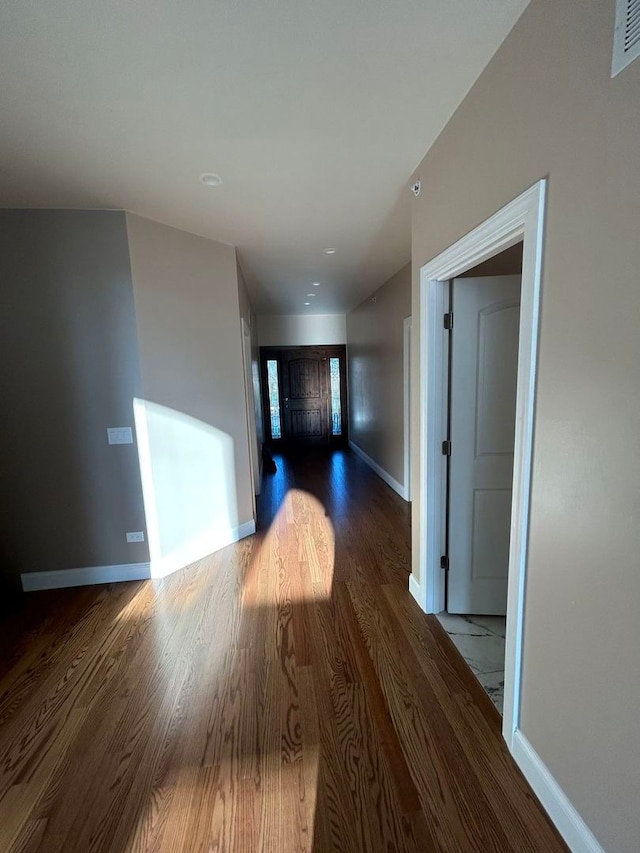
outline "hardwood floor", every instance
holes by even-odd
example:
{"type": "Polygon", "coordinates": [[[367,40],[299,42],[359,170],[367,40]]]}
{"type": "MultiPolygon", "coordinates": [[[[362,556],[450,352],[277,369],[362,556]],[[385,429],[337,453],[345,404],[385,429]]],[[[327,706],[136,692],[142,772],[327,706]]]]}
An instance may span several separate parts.
{"type": "Polygon", "coordinates": [[[259,533],[164,580],[30,594],[25,609],[0,630],[3,658],[0,673],[0,851],[275,851],[545,851],[565,849],[508,753],[499,734],[500,718],[435,618],[424,616],[408,594],[409,507],[349,451],[314,455],[303,462],[278,458],[278,473],[267,477],[259,505],[259,533]]]}

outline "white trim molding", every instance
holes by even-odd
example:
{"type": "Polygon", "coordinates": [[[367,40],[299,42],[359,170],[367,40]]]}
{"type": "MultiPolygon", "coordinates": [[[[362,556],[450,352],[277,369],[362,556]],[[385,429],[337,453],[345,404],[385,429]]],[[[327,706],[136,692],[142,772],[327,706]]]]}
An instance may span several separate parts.
{"type": "Polygon", "coordinates": [[[577,853],[604,853],[602,848],[559,784],[520,729],[520,714],[526,574],[527,570],[533,445],[546,183],[543,179],[422,268],[420,276],[419,407],[420,411],[419,476],[421,503],[419,538],[420,581],[412,574],[409,578],[409,591],[425,612],[439,613],[444,607],[444,575],[439,563],[443,539],[445,500],[444,467],[441,446],[446,409],[445,346],[442,318],[445,308],[445,283],[518,242],[523,241],[523,259],[518,361],[512,512],[510,539],[505,664],[505,689],[502,733],[515,760],[570,848],[577,853]]]}
{"type": "Polygon", "coordinates": [[[404,463],[404,488],[407,502],[411,500],[411,446],[410,442],[411,434],[411,340],[412,318],[408,317],[403,320],[403,421],[404,463]]]}
{"type": "Polygon", "coordinates": [[[229,529],[223,536],[219,535],[207,541],[199,541],[157,560],[150,562],[85,567],[46,571],[40,571],[20,574],[24,592],[128,581],[146,580],[165,577],[202,559],[222,548],[255,533],[256,529],[255,521],[251,520],[235,528],[229,529]]]}
{"type": "Polygon", "coordinates": [[[420,590],[420,586],[416,580],[414,575],[410,573],[409,578],[409,591],[416,601],[420,600],[421,591],[420,590]]]}
{"type": "Polygon", "coordinates": [[[357,445],[353,441],[349,440],[349,447],[386,483],[405,500],[409,500],[405,487],[394,478],[383,468],[357,445]]]}
{"type": "Polygon", "coordinates": [[[604,853],[603,849],[549,770],[521,730],[517,729],[514,734],[512,753],[517,763],[554,824],[573,853],[604,853]]]}
{"type": "Polygon", "coordinates": [[[420,409],[419,474],[421,504],[419,546],[420,581],[410,585],[411,592],[425,612],[436,613],[444,608],[445,577],[440,565],[446,504],[445,471],[441,447],[446,411],[446,344],[442,321],[445,305],[446,282],[520,241],[524,242],[518,360],[512,508],[509,561],[503,735],[512,752],[515,732],[519,725],[526,568],[527,562],[535,395],[546,181],[541,180],[423,267],[420,274],[420,350],[419,369],[420,409]]]}
{"type": "Polygon", "coordinates": [[[219,530],[208,530],[196,539],[188,542],[170,553],[151,558],[151,575],[155,578],[165,577],[202,559],[229,545],[255,533],[256,529],[256,521],[252,519],[236,527],[219,530]]]}
{"type": "Polygon", "coordinates": [[[249,461],[250,465],[251,488],[253,515],[255,520],[256,514],[256,498],[261,492],[261,455],[257,439],[257,434],[252,366],[251,337],[251,328],[241,316],[241,336],[243,369],[244,379],[249,461]]]}
{"type": "Polygon", "coordinates": [[[139,563],[84,567],[47,571],[40,571],[21,574],[21,581],[24,592],[53,589],[127,581],[146,580],[152,578],[150,562],[139,563]]]}

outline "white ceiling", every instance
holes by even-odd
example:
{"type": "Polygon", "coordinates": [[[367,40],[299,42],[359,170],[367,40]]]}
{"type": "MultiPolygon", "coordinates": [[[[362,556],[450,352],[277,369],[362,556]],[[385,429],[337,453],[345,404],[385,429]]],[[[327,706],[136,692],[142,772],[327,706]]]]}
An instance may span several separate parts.
{"type": "Polygon", "coordinates": [[[0,7],[0,206],[123,208],[238,247],[242,265],[258,313],[331,313],[350,309],[410,259],[410,193],[406,181],[522,11],[526,0],[185,0],[2,0],[0,7]],[[201,172],[219,172],[225,184],[210,190],[198,182],[201,172]],[[317,292],[310,308],[303,307],[306,292],[317,292]],[[331,258],[322,252],[330,245],[338,250],[331,258]]]}

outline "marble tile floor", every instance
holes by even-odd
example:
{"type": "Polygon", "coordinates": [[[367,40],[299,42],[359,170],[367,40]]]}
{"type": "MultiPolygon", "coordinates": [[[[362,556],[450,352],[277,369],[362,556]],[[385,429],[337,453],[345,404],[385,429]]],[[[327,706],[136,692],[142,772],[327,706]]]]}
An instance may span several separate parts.
{"type": "Polygon", "coordinates": [[[501,616],[480,616],[456,615],[443,612],[437,617],[501,714],[503,709],[506,618],[501,616]]]}

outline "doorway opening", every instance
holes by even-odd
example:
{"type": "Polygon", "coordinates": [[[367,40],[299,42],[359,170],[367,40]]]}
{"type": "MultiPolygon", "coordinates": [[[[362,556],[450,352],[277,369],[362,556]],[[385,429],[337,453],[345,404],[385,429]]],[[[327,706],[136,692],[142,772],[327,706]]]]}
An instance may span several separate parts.
{"type": "Polygon", "coordinates": [[[409,579],[410,592],[425,612],[437,614],[444,610],[447,587],[445,558],[447,456],[443,454],[443,442],[448,441],[448,399],[447,362],[448,348],[443,319],[449,308],[449,282],[519,243],[523,243],[516,391],[515,429],[509,546],[502,733],[511,752],[517,755],[521,737],[519,730],[526,578],[528,550],[533,434],[546,181],[541,180],[420,269],[419,326],[419,434],[417,474],[413,497],[418,523],[418,549],[415,572],[409,579]]]}
{"type": "Polygon", "coordinates": [[[448,310],[444,320],[447,348],[445,367],[447,378],[447,436],[443,445],[445,460],[445,526],[442,562],[445,573],[445,610],[437,617],[501,715],[503,704],[507,596],[516,406],[516,397],[523,243],[518,243],[448,282],[448,310]]]}
{"type": "Polygon", "coordinates": [[[264,416],[266,433],[269,444],[273,450],[339,447],[346,445],[348,438],[348,419],[346,373],[346,346],[304,346],[300,347],[262,347],[261,354],[264,394],[264,416]]]}

